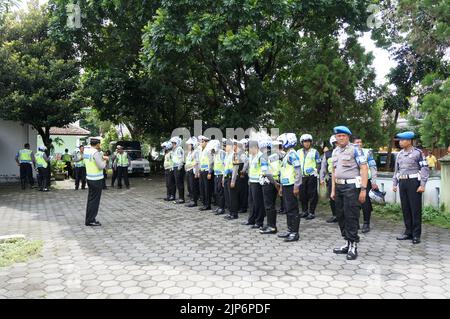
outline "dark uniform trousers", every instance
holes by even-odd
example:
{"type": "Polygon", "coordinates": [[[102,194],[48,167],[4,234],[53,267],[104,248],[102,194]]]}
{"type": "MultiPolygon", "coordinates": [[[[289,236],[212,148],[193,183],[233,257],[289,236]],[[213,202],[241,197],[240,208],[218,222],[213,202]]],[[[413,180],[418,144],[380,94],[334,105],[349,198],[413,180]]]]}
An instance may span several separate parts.
{"type": "Polygon", "coordinates": [[[197,202],[199,198],[199,179],[194,177],[196,176],[195,175],[193,170],[191,170],[187,172],[187,176],[188,188],[191,195],[191,200],[196,203],[198,203],[197,202]]]}
{"type": "Polygon", "coordinates": [[[20,177],[22,189],[24,189],[26,185],[27,181],[32,187],[34,185],[34,181],[32,169],[32,164],[28,163],[20,163],[20,177]]]}
{"type": "Polygon", "coordinates": [[[365,223],[369,224],[370,222],[371,216],[373,209],[371,201],[369,194],[370,189],[371,191],[372,185],[370,180],[368,180],[366,195],[366,199],[364,203],[362,205],[363,216],[364,222],[365,223]]]}
{"type": "Polygon", "coordinates": [[[211,180],[208,180],[207,175],[208,177],[209,172],[207,171],[201,171],[200,174],[200,193],[202,198],[203,206],[206,207],[210,207],[211,205],[211,197],[212,193],[211,180]]]}
{"type": "Polygon", "coordinates": [[[48,179],[48,176],[49,172],[48,168],[40,167],[38,169],[38,174],[37,178],[38,184],[40,189],[46,189],[49,187],[47,183],[48,179]]]}
{"type": "Polygon", "coordinates": [[[225,207],[224,188],[222,185],[222,183],[223,175],[218,175],[214,176],[214,192],[216,199],[216,204],[219,208],[224,209],[225,207]]]}
{"type": "Polygon", "coordinates": [[[265,211],[263,194],[262,187],[259,183],[250,183],[249,188],[251,199],[252,205],[248,207],[250,207],[250,214],[248,220],[249,224],[254,224],[258,226],[263,226],[265,215],[265,211]]]}
{"type": "Polygon", "coordinates": [[[230,177],[226,177],[224,183],[225,191],[224,191],[226,205],[229,210],[231,216],[236,217],[238,216],[239,206],[240,202],[239,199],[240,189],[240,185],[241,184],[237,183],[237,178],[235,184],[234,188],[231,188],[231,184],[232,178],[230,177]]]}
{"type": "Polygon", "coordinates": [[[239,210],[243,211],[247,211],[249,206],[250,208],[251,206],[251,198],[249,190],[249,179],[247,174],[243,174],[245,175],[243,177],[239,176],[237,178],[236,184],[239,183],[239,190],[240,188],[239,197],[239,210]]]}
{"type": "Polygon", "coordinates": [[[276,219],[277,215],[275,206],[277,194],[277,190],[274,185],[271,182],[270,184],[266,184],[262,186],[263,197],[264,201],[265,213],[267,217],[267,226],[274,228],[276,228],[276,219]]]}
{"type": "Polygon", "coordinates": [[[112,187],[114,187],[115,182],[117,178],[117,174],[118,172],[117,168],[112,168],[111,186],[112,187]]]}
{"type": "Polygon", "coordinates": [[[68,177],[73,177],[73,173],[72,164],[70,161],[66,161],[68,162],[65,162],[66,166],[65,168],[68,173],[68,177]]]}
{"type": "Polygon", "coordinates": [[[96,221],[96,217],[98,213],[99,206],[103,187],[103,179],[99,180],[87,180],[88,188],[88,196],[86,212],[86,224],[91,223],[96,221]]]}
{"type": "Polygon", "coordinates": [[[288,231],[292,233],[299,233],[300,218],[299,209],[299,205],[297,197],[293,193],[294,185],[290,185],[288,186],[282,186],[282,195],[284,210],[287,216],[287,221],[288,231]]]}
{"type": "Polygon", "coordinates": [[[166,169],[165,172],[165,178],[167,193],[167,198],[174,197],[175,197],[176,191],[175,180],[173,170],[170,169],[166,169]]]}
{"type": "Polygon", "coordinates": [[[360,189],[356,188],[355,184],[336,184],[335,205],[336,203],[336,216],[340,228],[341,234],[345,239],[351,242],[359,242],[358,230],[359,228],[359,220],[361,205],[358,199],[360,193],[360,189]]]}
{"type": "Polygon", "coordinates": [[[80,181],[81,183],[81,188],[84,189],[85,189],[86,185],[86,168],[84,167],[75,167],[75,189],[79,189],[80,181]]]}
{"type": "Polygon", "coordinates": [[[336,209],[335,200],[334,200],[330,198],[332,189],[332,182],[331,178],[326,181],[327,191],[327,196],[329,199],[330,208],[333,216],[336,216],[336,209]]]}
{"type": "Polygon", "coordinates": [[[405,226],[405,234],[411,236],[419,238],[421,237],[422,209],[422,193],[417,193],[417,189],[420,185],[420,181],[417,179],[399,179],[399,187],[401,203],[405,226]]]}
{"type": "Polygon", "coordinates": [[[185,199],[184,188],[184,181],[185,171],[183,166],[180,168],[174,168],[174,172],[175,184],[178,191],[180,201],[185,199]]]}
{"type": "Polygon", "coordinates": [[[315,211],[318,201],[317,178],[316,176],[304,176],[302,179],[302,184],[300,187],[300,199],[302,207],[302,212],[308,212],[315,215],[315,211]]]}
{"type": "Polygon", "coordinates": [[[128,171],[128,167],[127,166],[125,167],[118,166],[117,169],[117,174],[118,186],[119,188],[122,187],[122,177],[124,181],[126,187],[129,187],[128,171]]]}

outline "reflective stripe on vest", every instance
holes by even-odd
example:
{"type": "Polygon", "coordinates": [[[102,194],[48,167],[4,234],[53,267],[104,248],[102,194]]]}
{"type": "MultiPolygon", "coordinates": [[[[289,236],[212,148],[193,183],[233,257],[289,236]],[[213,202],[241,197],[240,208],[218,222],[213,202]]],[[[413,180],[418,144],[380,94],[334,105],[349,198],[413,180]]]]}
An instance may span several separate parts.
{"type": "Polygon", "coordinates": [[[280,170],[280,181],[283,186],[289,186],[294,184],[295,182],[295,170],[293,165],[289,163],[288,162],[289,157],[291,152],[295,152],[292,148],[285,156],[283,159],[282,164],[280,170]]]}
{"type": "Polygon", "coordinates": [[[262,153],[260,153],[255,156],[251,156],[251,157],[249,161],[249,182],[252,183],[259,183],[260,178],[261,174],[261,166],[260,159],[262,155],[262,153]]]}
{"type": "Polygon", "coordinates": [[[208,153],[206,150],[202,150],[200,160],[200,170],[203,171],[208,171],[210,168],[210,162],[209,158],[208,153]]]}
{"type": "Polygon", "coordinates": [[[40,168],[47,168],[48,166],[48,164],[46,160],[45,162],[44,156],[44,152],[40,151],[37,151],[35,155],[37,167],[40,168]]]}
{"type": "Polygon", "coordinates": [[[233,162],[234,157],[234,153],[233,151],[231,152],[226,154],[226,156],[224,162],[224,175],[232,175],[234,165],[233,162]]]}
{"type": "Polygon", "coordinates": [[[315,173],[317,173],[316,150],[312,148],[307,152],[306,156],[305,157],[304,150],[303,148],[296,153],[299,155],[300,161],[302,168],[302,172],[304,176],[312,175],[315,173]],[[308,168],[312,168],[313,172],[308,174],[306,171],[308,168]]]}
{"type": "Polygon", "coordinates": [[[196,151],[192,151],[188,153],[186,157],[185,170],[188,171],[192,170],[195,167],[196,163],[195,157],[196,153],[196,151]]]}
{"type": "Polygon", "coordinates": [[[278,159],[271,159],[269,156],[269,174],[271,174],[273,176],[274,180],[279,181],[280,167],[280,160],[278,159]]]}
{"type": "Polygon", "coordinates": [[[32,156],[31,158],[32,151],[28,149],[23,149],[19,150],[19,158],[18,158],[20,163],[32,163],[32,156]]]}
{"type": "Polygon", "coordinates": [[[118,166],[123,167],[129,166],[128,156],[127,152],[125,152],[121,154],[117,153],[117,155],[116,155],[118,159],[117,164],[118,166]]]}
{"type": "Polygon", "coordinates": [[[103,174],[103,170],[98,168],[96,163],[93,157],[94,154],[98,152],[96,149],[87,148],[84,152],[84,158],[83,160],[86,167],[86,178],[89,180],[100,180],[104,178],[103,174]]]}
{"type": "Polygon", "coordinates": [[[221,152],[219,151],[218,153],[214,155],[214,175],[218,176],[219,175],[223,175],[225,170],[224,163],[221,159],[221,152]]]}
{"type": "Polygon", "coordinates": [[[62,161],[65,162],[71,162],[72,160],[72,158],[70,154],[63,154],[61,158],[62,161]]]}
{"type": "Polygon", "coordinates": [[[165,154],[164,159],[164,168],[165,170],[170,169],[174,168],[173,167],[173,163],[171,159],[171,153],[169,152],[165,154]]]}
{"type": "MultiPolygon", "coordinates": [[[[362,150],[367,162],[368,164],[369,162],[369,157],[368,159],[369,153],[369,149],[363,148],[362,150]]],[[[370,168],[369,166],[368,173],[368,179],[371,179],[372,175],[370,168]]]]}

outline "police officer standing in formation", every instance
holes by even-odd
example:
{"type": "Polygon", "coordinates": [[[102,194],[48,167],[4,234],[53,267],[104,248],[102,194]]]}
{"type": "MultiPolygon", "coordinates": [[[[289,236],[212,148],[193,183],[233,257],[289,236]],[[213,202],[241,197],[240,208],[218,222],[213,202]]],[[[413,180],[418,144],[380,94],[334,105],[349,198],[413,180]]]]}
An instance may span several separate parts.
{"type": "Polygon", "coordinates": [[[323,186],[326,182],[327,191],[327,195],[329,198],[329,202],[332,215],[329,219],[326,220],[327,223],[333,223],[337,222],[335,207],[335,201],[331,198],[332,182],[332,165],[333,167],[332,155],[333,151],[336,146],[336,139],[335,135],[332,135],[329,140],[329,142],[332,147],[332,149],[326,151],[322,157],[320,175],[320,182],[323,186]]]}
{"type": "Polygon", "coordinates": [[[247,213],[248,208],[251,204],[251,196],[249,190],[248,162],[249,160],[249,149],[248,151],[249,141],[245,138],[242,139],[236,142],[237,150],[238,155],[235,164],[239,165],[239,173],[237,182],[239,185],[239,209],[238,214],[247,213]]]}
{"type": "Polygon", "coordinates": [[[236,182],[238,177],[239,171],[239,164],[235,165],[234,162],[237,162],[237,154],[235,151],[235,145],[233,139],[227,139],[226,142],[225,152],[226,152],[224,163],[224,176],[223,181],[225,204],[226,208],[229,210],[229,214],[224,217],[227,221],[228,220],[238,219],[239,205],[239,190],[238,185],[236,182]]]}
{"type": "Polygon", "coordinates": [[[100,151],[100,140],[96,139],[90,139],[90,147],[85,149],[83,157],[85,164],[87,174],[88,192],[85,226],[102,226],[96,219],[98,212],[103,186],[103,169],[105,169],[107,157],[103,156],[100,151]]]}
{"type": "Polygon", "coordinates": [[[359,227],[359,219],[361,204],[365,202],[366,197],[368,177],[368,167],[366,158],[358,146],[350,143],[351,130],[344,126],[338,126],[333,129],[337,140],[337,146],[333,152],[333,159],[332,187],[331,198],[335,200],[336,204],[336,215],[340,228],[341,234],[346,241],[345,245],[339,248],[336,248],[332,251],[337,254],[346,254],[347,260],[353,260],[357,258],[357,244],[359,241],[358,231],[359,227]]]}
{"type": "Polygon", "coordinates": [[[200,163],[200,192],[203,203],[203,206],[198,209],[202,211],[211,210],[212,183],[213,179],[214,167],[213,158],[207,145],[210,139],[202,135],[197,138],[201,144],[200,163]]]}
{"type": "Polygon", "coordinates": [[[191,202],[185,205],[187,207],[198,207],[199,192],[200,164],[200,154],[198,148],[198,142],[196,137],[192,137],[187,140],[186,144],[188,145],[188,152],[186,156],[185,164],[185,168],[187,179],[189,194],[191,194],[191,202]]]}
{"type": "Polygon", "coordinates": [[[115,164],[117,167],[117,174],[118,188],[121,189],[122,187],[122,178],[123,178],[126,188],[129,189],[130,185],[128,175],[128,169],[131,159],[127,152],[125,152],[123,147],[119,145],[118,147],[117,145],[117,153],[115,157],[115,164]]]}
{"type": "Polygon", "coordinates": [[[317,179],[318,175],[318,168],[320,167],[321,159],[318,151],[311,147],[313,139],[310,134],[305,134],[300,137],[300,142],[303,147],[297,151],[302,168],[302,186],[300,190],[300,199],[302,207],[302,213],[301,217],[310,220],[315,218],[315,211],[318,201],[317,179]]]}
{"type": "Polygon", "coordinates": [[[281,194],[285,211],[287,216],[287,222],[288,230],[278,234],[278,237],[283,238],[287,242],[299,241],[299,233],[300,219],[298,197],[302,181],[301,165],[298,155],[294,149],[297,143],[297,136],[293,133],[285,133],[280,135],[277,140],[281,142],[285,155],[282,161],[280,169],[280,174],[281,194]]]}
{"type": "Polygon", "coordinates": [[[172,143],[168,141],[164,142],[161,146],[162,146],[165,153],[164,158],[164,164],[165,178],[167,193],[166,198],[163,199],[166,201],[171,201],[175,200],[176,188],[175,184],[175,180],[173,172],[173,164],[171,156],[172,143]]]}
{"type": "Polygon", "coordinates": [[[181,138],[177,137],[173,137],[169,140],[172,144],[172,153],[173,171],[175,180],[175,184],[178,191],[178,195],[179,199],[174,203],[181,204],[185,203],[184,186],[184,177],[185,173],[184,166],[184,151],[181,144],[181,138]]]}
{"type": "Polygon", "coordinates": [[[46,148],[45,146],[39,146],[35,156],[37,170],[38,172],[37,181],[38,179],[39,191],[49,192],[48,178],[49,173],[50,174],[49,170],[49,166],[48,164],[49,160],[45,152],[46,148]]]}
{"type": "Polygon", "coordinates": [[[20,173],[21,189],[25,189],[27,181],[32,189],[34,185],[33,170],[33,165],[35,168],[35,158],[32,150],[30,150],[30,143],[25,143],[23,149],[19,150],[15,157],[15,161],[20,168],[20,173]]]}
{"type": "Polygon", "coordinates": [[[378,186],[376,182],[377,174],[377,167],[376,162],[374,159],[373,154],[371,150],[366,148],[363,148],[363,144],[362,139],[358,136],[353,136],[353,143],[358,146],[363,153],[366,158],[369,167],[368,176],[368,182],[367,187],[368,189],[366,193],[366,200],[362,205],[363,217],[364,223],[363,221],[362,233],[366,233],[370,231],[370,223],[371,215],[373,210],[372,203],[370,198],[369,193],[371,189],[378,190],[378,186]]]}
{"type": "Polygon", "coordinates": [[[260,234],[273,234],[277,233],[276,219],[277,215],[276,209],[275,207],[277,195],[280,189],[279,179],[280,163],[280,158],[276,150],[272,151],[272,146],[280,144],[279,142],[273,142],[271,138],[268,136],[259,141],[259,147],[263,154],[261,169],[262,174],[261,179],[265,212],[267,219],[267,225],[260,230],[260,234]]]}
{"type": "Polygon", "coordinates": [[[224,164],[226,153],[222,148],[222,144],[219,140],[214,140],[209,143],[214,143],[212,150],[213,157],[214,163],[214,193],[216,200],[216,205],[218,206],[214,211],[215,215],[220,215],[225,214],[225,202],[223,181],[224,169],[224,164]]]}
{"type": "Polygon", "coordinates": [[[260,181],[262,174],[261,167],[262,161],[262,157],[263,153],[259,149],[258,140],[255,138],[249,138],[249,155],[248,164],[249,190],[249,206],[250,210],[249,215],[247,222],[243,222],[242,224],[251,226],[253,228],[262,230],[264,225],[265,212],[263,195],[262,188],[260,181]]]}
{"type": "Polygon", "coordinates": [[[72,162],[72,157],[69,153],[69,150],[67,149],[65,149],[65,153],[62,155],[61,159],[66,165],[65,169],[66,169],[68,176],[67,174],[67,178],[69,178],[73,177],[72,162]]]}
{"type": "Polygon", "coordinates": [[[413,146],[413,140],[415,136],[414,132],[405,132],[396,135],[399,140],[399,144],[402,149],[397,155],[393,180],[393,191],[396,192],[399,186],[400,197],[405,227],[404,233],[396,238],[399,240],[412,240],[413,245],[420,243],[421,233],[422,209],[422,193],[425,192],[425,188],[429,175],[429,169],[423,152],[413,146]]]}
{"type": "Polygon", "coordinates": [[[80,145],[78,149],[74,153],[72,157],[73,159],[75,170],[74,168],[75,180],[75,190],[78,190],[81,182],[81,189],[85,189],[86,185],[86,169],[83,156],[84,152],[84,145],[80,145]]]}

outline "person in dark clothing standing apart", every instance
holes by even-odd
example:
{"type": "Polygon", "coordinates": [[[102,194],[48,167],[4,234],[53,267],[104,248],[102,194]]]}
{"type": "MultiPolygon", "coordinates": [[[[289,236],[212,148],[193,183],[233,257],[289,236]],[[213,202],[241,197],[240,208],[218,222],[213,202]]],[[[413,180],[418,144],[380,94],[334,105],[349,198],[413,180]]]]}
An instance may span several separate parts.
{"type": "Polygon", "coordinates": [[[335,200],[336,204],[336,215],[340,229],[342,235],[346,241],[345,245],[339,248],[336,248],[332,251],[337,254],[346,254],[347,260],[353,260],[357,258],[357,244],[359,241],[358,231],[359,227],[359,220],[361,205],[365,201],[366,197],[368,177],[368,167],[366,158],[358,146],[350,143],[351,130],[344,126],[338,126],[333,129],[337,140],[337,146],[333,153],[333,159],[332,187],[331,198],[335,200]]]}
{"type": "Polygon", "coordinates": [[[102,226],[96,219],[98,212],[103,186],[103,169],[105,169],[107,157],[102,155],[100,151],[100,140],[96,139],[91,139],[89,148],[86,148],[83,156],[86,168],[87,175],[88,191],[85,225],[88,226],[102,226]]]}
{"type": "Polygon", "coordinates": [[[429,176],[429,168],[425,157],[422,151],[417,148],[413,147],[412,141],[415,137],[414,132],[405,132],[397,135],[402,150],[397,155],[393,180],[393,191],[397,193],[397,187],[399,187],[401,204],[405,226],[405,230],[403,234],[397,237],[397,240],[412,240],[412,244],[420,244],[422,215],[422,195],[425,191],[425,187],[429,176]]]}
{"type": "Polygon", "coordinates": [[[35,168],[35,160],[34,156],[33,151],[30,150],[30,143],[24,144],[24,149],[19,150],[15,158],[17,164],[20,168],[20,174],[21,188],[25,190],[26,183],[28,182],[31,189],[34,185],[33,170],[33,165],[35,168]]]}
{"type": "Polygon", "coordinates": [[[333,164],[332,159],[332,155],[333,151],[336,146],[336,140],[335,135],[331,135],[329,142],[333,149],[326,151],[322,158],[321,164],[320,175],[320,181],[321,185],[326,184],[327,190],[327,195],[329,198],[329,202],[332,215],[329,219],[326,220],[327,223],[336,223],[337,221],[335,207],[335,201],[330,197],[332,188],[332,166],[333,164]]]}
{"type": "Polygon", "coordinates": [[[68,176],[67,174],[67,178],[69,178],[73,177],[72,161],[72,157],[68,152],[70,151],[67,149],[65,149],[65,153],[62,155],[61,159],[66,165],[65,169],[66,169],[68,176]]]}
{"type": "Polygon", "coordinates": [[[128,169],[131,159],[127,152],[124,151],[123,147],[119,145],[118,147],[117,145],[117,152],[115,161],[116,161],[117,168],[117,172],[118,188],[121,189],[122,187],[122,177],[124,180],[124,182],[127,189],[129,189],[130,186],[128,176],[128,169]]]}
{"type": "Polygon", "coordinates": [[[84,151],[84,145],[80,145],[78,150],[74,152],[73,157],[72,155],[75,169],[74,171],[75,175],[75,190],[78,190],[81,182],[81,189],[85,189],[86,185],[86,169],[83,157],[84,151]]]}

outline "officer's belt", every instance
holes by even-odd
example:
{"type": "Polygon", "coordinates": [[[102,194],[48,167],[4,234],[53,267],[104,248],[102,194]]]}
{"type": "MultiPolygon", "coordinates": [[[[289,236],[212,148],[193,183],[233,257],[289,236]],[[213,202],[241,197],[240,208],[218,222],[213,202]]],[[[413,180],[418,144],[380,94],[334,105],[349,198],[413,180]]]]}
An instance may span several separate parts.
{"type": "Polygon", "coordinates": [[[357,180],[355,179],[335,179],[336,184],[356,184],[357,180]]]}
{"type": "Polygon", "coordinates": [[[419,178],[420,175],[417,173],[415,174],[411,174],[401,175],[400,174],[398,178],[401,179],[415,179],[419,178]]]}

